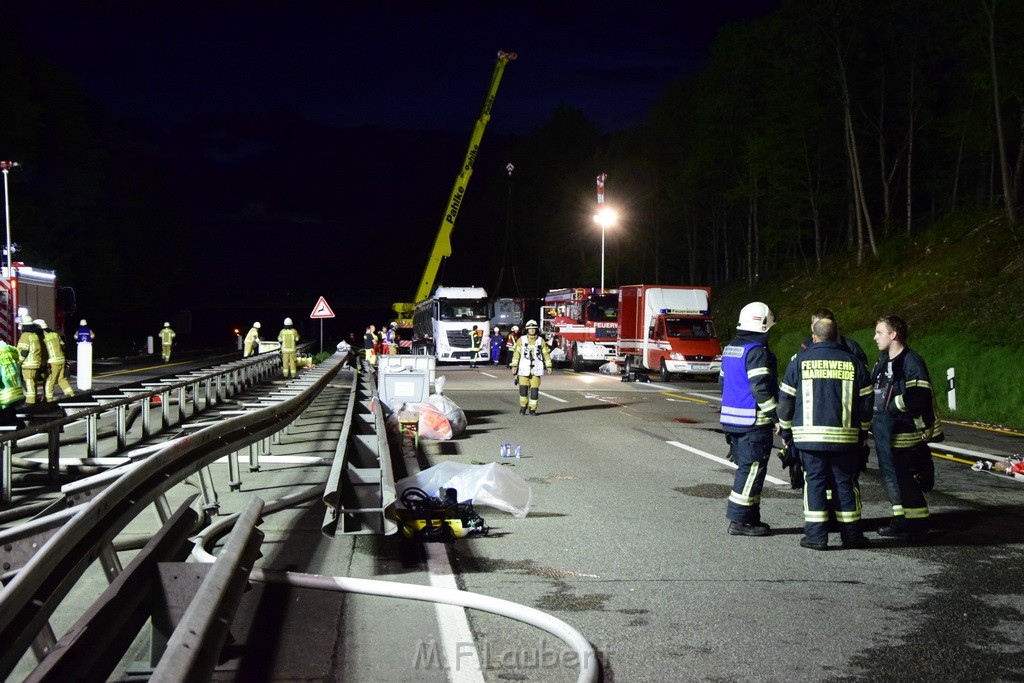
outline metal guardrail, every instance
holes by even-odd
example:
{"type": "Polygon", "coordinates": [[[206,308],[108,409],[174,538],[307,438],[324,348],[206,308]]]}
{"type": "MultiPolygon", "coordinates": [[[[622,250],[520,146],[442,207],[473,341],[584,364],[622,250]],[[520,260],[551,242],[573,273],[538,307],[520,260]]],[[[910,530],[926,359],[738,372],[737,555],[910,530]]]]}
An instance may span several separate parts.
{"type": "Polygon", "coordinates": [[[54,533],[0,592],[0,641],[5,645],[0,651],[0,678],[7,678],[31,644],[42,636],[44,648],[36,648],[37,654],[44,655],[53,642],[49,618],[92,562],[135,517],[172,487],[222,457],[276,433],[300,415],[339,371],[342,358],[337,354],[303,376],[306,380],[318,375],[309,387],[294,396],[210,426],[171,442],[150,456],[128,468],[54,533]]]}
{"type": "Polygon", "coordinates": [[[42,424],[4,433],[0,437],[0,507],[10,505],[12,498],[12,460],[14,444],[37,434],[47,434],[48,471],[51,481],[58,481],[60,446],[59,436],[69,425],[85,421],[86,457],[97,458],[99,448],[98,421],[103,414],[115,413],[117,447],[118,453],[128,447],[127,414],[136,403],[140,406],[142,421],[140,442],[153,436],[151,402],[159,396],[162,427],[167,428],[172,425],[170,398],[173,392],[177,394],[177,423],[186,419],[186,406],[192,405],[190,416],[194,416],[236,395],[248,387],[263,380],[282,365],[280,354],[265,354],[250,358],[229,362],[215,369],[187,373],[155,382],[144,382],[119,388],[118,392],[96,392],[71,401],[61,401],[57,405],[65,412],[65,416],[42,424]],[[201,392],[204,400],[200,405],[201,392]]]}
{"type": "Polygon", "coordinates": [[[382,406],[378,397],[374,374],[366,362],[362,360],[362,368],[353,378],[351,397],[346,409],[344,425],[322,499],[327,507],[322,526],[323,534],[332,537],[338,534],[378,534],[389,535],[397,532],[397,523],[386,513],[396,500],[396,490],[382,406]]]}

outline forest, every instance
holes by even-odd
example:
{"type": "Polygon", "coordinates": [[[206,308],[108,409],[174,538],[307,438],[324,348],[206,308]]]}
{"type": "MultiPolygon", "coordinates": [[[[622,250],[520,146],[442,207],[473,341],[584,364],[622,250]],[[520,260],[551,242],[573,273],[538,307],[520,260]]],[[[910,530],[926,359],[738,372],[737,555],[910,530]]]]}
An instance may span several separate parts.
{"type": "Polygon", "coordinates": [[[534,273],[532,292],[554,276],[561,283],[596,282],[595,227],[588,219],[594,208],[594,170],[607,172],[606,201],[620,213],[619,226],[608,230],[608,285],[638,281],[683,284],[757,283],[773,273],[796,271],[820,272],[830,255],[849,255],[866,268],[877,259],[881,242],[894,235],[909,236],[960,210],[989,209],[1001,212],[1014,243],[1021,232],[1018,206],[1024,148],[1024,3],[991,1],[785,1],[778,11],[760,21],[727,27],[719,35],[704,69],[667,89],[640,128],[601,137],[579,112],[566,105],[524,145],[517,168],[528,165],[539,170],[518,182],[516,195],[534,198],[516,207],[514,225],[529,236],[520,242],[535,249],[532,258],[544,265],[534,273]],[[554,232],[568,239],[545,239],[554,232]]]}

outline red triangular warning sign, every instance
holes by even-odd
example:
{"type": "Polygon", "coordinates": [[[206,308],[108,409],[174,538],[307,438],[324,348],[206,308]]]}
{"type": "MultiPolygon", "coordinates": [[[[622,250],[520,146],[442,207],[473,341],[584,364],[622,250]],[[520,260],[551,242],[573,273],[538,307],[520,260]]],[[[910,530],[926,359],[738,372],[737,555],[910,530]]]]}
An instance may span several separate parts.
{"type": "Polygon", "coordinates": [[[313,319],[334,318],[335,315],[323,296],[321,296],[315,306],[309,317],[313,319]]]}

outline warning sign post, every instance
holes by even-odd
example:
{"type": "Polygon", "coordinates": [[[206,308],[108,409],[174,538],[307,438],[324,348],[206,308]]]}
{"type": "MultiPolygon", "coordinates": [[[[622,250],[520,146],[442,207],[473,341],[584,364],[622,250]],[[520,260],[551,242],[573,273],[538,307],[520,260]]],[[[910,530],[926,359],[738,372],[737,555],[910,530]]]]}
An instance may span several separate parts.
{"type": "Polygon", "coordinates": [[[329,318],[334,318],[335,315],[323,296],[320,296],[310,315],[311,319],[320,319],[320,351],[322,354],[323,348],[323,320],[329,318]]]}

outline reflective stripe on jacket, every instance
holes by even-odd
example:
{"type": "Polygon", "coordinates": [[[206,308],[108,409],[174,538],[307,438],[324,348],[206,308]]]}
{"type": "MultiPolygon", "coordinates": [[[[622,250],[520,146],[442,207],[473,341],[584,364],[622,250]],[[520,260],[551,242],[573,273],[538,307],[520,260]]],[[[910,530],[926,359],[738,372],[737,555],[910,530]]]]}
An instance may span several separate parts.
{"type": "Polygon", "coordinates": [[[47,361],[49,364],[65,362],[64,348],[64,344],[59,334],[52,330],[44,333],[44,342],[48,357],[47,361]]]}
{"type": "Polygon", "coordinates": [[[281,351],[284,353],[296,353],[297,345],[299,338],[298,331],[293,328],[283,328],[278,335],[278,340],[281,344],[281,351]]]}

